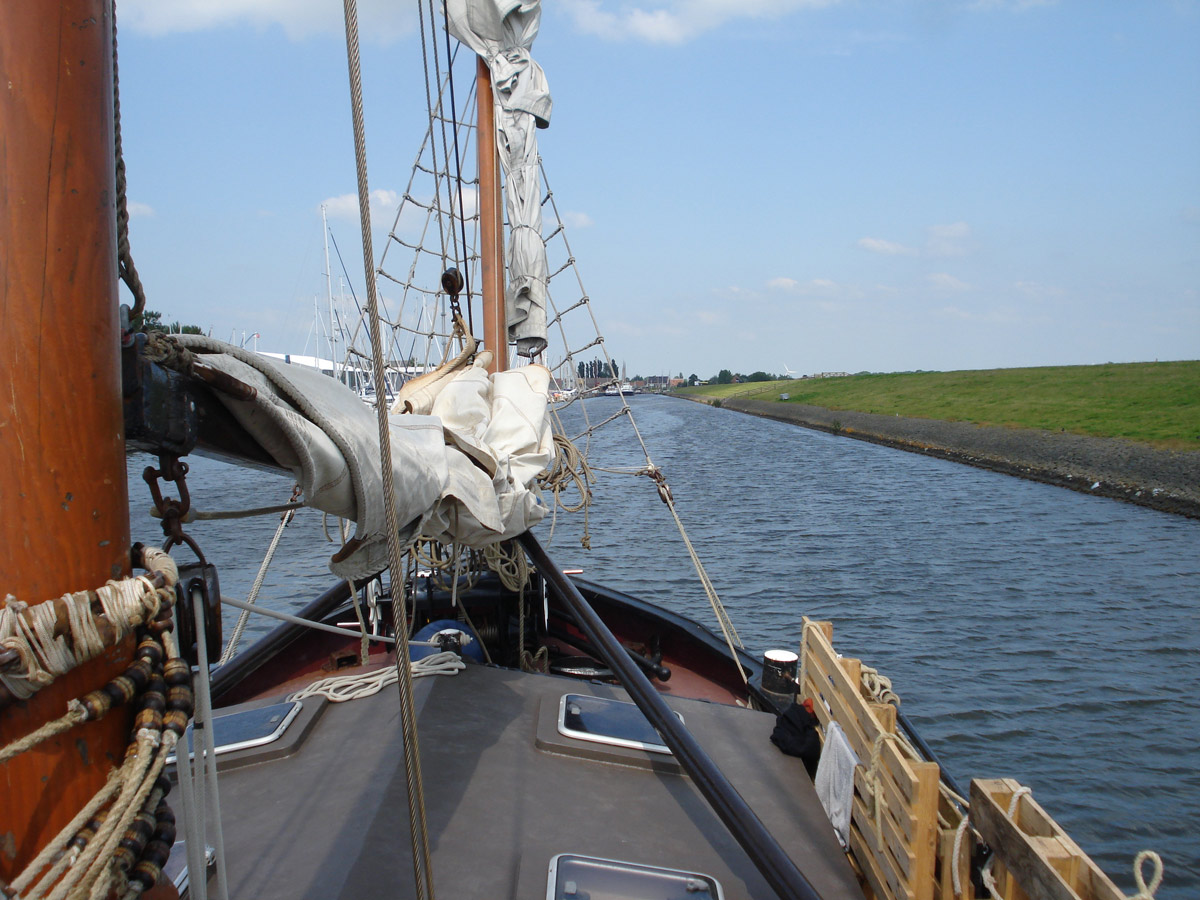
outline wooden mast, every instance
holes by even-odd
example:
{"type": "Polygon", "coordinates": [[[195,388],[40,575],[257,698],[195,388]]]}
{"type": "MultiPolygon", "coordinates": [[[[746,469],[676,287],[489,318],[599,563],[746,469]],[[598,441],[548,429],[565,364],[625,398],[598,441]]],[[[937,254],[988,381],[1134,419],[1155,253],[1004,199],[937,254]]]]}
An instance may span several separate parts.
{"type": "Polygon", "coordinates": [[[507,369],[508,343],[505,298],[505,272],[502,203],[498,164],[492,83],[487,63],[482,57],[477,57],[477,94],[478,150],[481,263],[483,316],[483,345],[495,355],[489,371],[494,373],[507,369]]]}
{"type": "MultiPolygon", "coordinates": [[[[129,529],[119,357],[113,123],[112,0],[65,0],[60,3],[0,3],[0,134],[0,155],[4,160],[0,237],[0,582],[0,595],[11,594],[31,605],[129,575],[129,529]]],[[[0,879],[11,880],[104,782],[110,768],[122,759],[131,721],[127,711],[115,711],[102,720],[81,725],[0,766],[0,879]]],[[[0,712],[0,746],[63,714],[69,701],[121,674],[131,658],[132,638],[120,650],[111,651],[65,675],[27,701],[10,704],[0,712]]]]}

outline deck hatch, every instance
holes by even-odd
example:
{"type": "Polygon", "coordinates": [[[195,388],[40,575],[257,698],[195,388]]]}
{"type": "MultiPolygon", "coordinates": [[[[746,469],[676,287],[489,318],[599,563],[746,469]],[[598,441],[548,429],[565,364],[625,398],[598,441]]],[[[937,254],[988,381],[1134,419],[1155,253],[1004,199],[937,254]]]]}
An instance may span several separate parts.
{"type": "MultiPolygon", "coordinates": [[[[300,711],[302,705],[299,700],[263,706],[215,716],[212,721],[216,755],[270,744],[280,738],[300,711]]],[[[189,724],[186,733],[187,747],[192,750],[193,726],[189,724]]],[[[169,764],[176,760],[173,755],[167,759],[169,764]]]]}
{"type": "Polygon", "coordinates": [[[559,854],[550,861],[546,900],[692,900],[721,900],[723,894],[719,883],[712,877],[698,873],[571,854],[559,854]]]}
{"type": "MultiPolygon", "coordinates": [[[[672,753],[662,742],[662,738],[634,703],[609,698],[569,693],[562,696],[559,706],[558,729],[560,734],[575,739],[666,754],[672,753]]],[[[679,713],[674,712],[682,724],[683,718],[679,713]]]]}

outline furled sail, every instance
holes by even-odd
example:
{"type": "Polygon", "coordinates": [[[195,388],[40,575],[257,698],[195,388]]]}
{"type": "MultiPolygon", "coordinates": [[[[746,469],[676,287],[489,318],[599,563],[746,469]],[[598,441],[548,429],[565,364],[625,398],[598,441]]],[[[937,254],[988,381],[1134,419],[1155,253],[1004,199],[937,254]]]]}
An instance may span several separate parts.
{"type": "Polygon", "coordinates": [[[510,227],[507,263],[509,278],[506,300],[509,339],[516,342],[518,354],[530,358],[546,348],[546,299],[549,270],[542,234],[541,197],[536,129],[548,127],[552,105],[545,73],[529,53],[540,23],[540,0],[449,0],[446,9],[450,33],[481,56],[489,67],[495,99],[497,144],[506,184],[506,210],[510,227]]]}
{"type": "MultiPolygon", "coordinates": [[[[427,414],[394,414],[389,417],[394,491],[402,541],[424,537],[478,548],[517,536],[541,520],[546,512],[535,480],[550,462],[554,451],[547,402],[550,371],[536,364],[490,376],[479,364],[466,367],[431,393],[427,414]]],[[[205,363],[255,388],[256,398],[247,401],[219,394],[222,403],[280,466],[293,472],[309,506],[357,523],[354,537],[330,562],[331,571],[343,578],[359,579],[378,573],[389,565],[376,413],[344,385],[314,369],[286,363],[199,335],[176,335],[179,344],[202,356],[205,363]]]]}

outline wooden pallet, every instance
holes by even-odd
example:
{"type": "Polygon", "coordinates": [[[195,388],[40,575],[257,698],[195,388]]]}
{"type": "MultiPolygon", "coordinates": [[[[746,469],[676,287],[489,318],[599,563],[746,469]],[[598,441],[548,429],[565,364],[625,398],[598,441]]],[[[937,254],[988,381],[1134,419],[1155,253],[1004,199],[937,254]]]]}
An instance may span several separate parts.
{"type": "Polygon", "coordinates": [[[884,737],[879,745],[879,764],[872,778],[871,758],[881,734],[896,734],[896,707],[873,702],[863,696],[860,686],[860,660],[838,657],[833,648],[831,622],[806,622],[803,644],[805,679],[800,696],[814,699],[814,709],[823,730],[836,719],[863,765],[856,770],[850,833],[850,850],[874,896],[891,900],[932,900],[936,893],[935,873],[938,845],[939,766],[935,763],[912,759],[897,742],[884,737]],[[882,803],[876,816],[876,786],[882,803]]]}
{"type": "Polygon", "coordinates": [[[977,780],[971,781],[970,816],[972,825],[994,852],[996,859],[993,870],[999,896],[1008,900],[1125,900],[1126,896],[1028,793],[1019,797],[1012,815],[1007,814],[1014,795],[1021,785],[1013,779],[977,780]]]}
{"type": "Polygon", "coordinates": [[[896,708],[867,697],[861,684],[861,661],[838,656],[832,645],[832,623],[806,620],[802,638],[803,677],[799,699],[812,698],[823,736],[831,721],[837,721],[862,764],[855,771],[849,851],[869,896],[883,900],[976,900],[969,872],[970,854],[977,836],[993,850],[992,874],[1002,900],[1126,900],[1125,896],[1027,792],[1018,798],[1011,816],[1007,812],[1020,785],[1012,779],[972,780],[970,794],[970,827],[956,858],[954,848],[956,833],[964,811],[940,790],[940,772],[937,763],[916,759],[902,743],[879,735],[896,734],[896,708]],[[959,893],[954,886],[954,868],[958,868],[959,893]],[[872,772],[872,754],[877,750],[879,761],[872,772]],[[876,814],[876,792],[883,803],[876,814]]]}

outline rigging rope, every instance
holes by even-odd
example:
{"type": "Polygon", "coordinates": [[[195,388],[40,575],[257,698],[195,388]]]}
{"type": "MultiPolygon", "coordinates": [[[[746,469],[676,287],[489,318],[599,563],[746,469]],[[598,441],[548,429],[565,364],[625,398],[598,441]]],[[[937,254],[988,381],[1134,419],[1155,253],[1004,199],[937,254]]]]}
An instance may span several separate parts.
{"type": "MultiPolygon", "coordinates": [[[[418,900],[434,898],[433,877],[419,756],[417,726],[408,648],[406,616],[396,614],[398,604],[393,603],[393,629],[397,639],[396,664],[400,703],[414,880],[418,900]]],[[[373,379],[378,391],[386,385],[382,347],[372,243],[363,112],[356,0],[344,0],[344,15],[351,97],[358,194],[372,356],[373,379]]],[[[400,545],[398,517],[394,493],[392,453],[386,402],[377,402],[376,407],[379,436],[388,551],[391,572],[403,572],[403,551],[400,545]]]]}
{"type": "Polygon", "coordinates": [[[134,304],[131,310],[131,321],[140,318],[145,308],[145,292],[131,254],[129,238],[129,217],[126,194],[127,188],[126,168],[123,156],[121,130],[118,66],[116,6],[114,1],[112,13],[114,133],[115,157],[115,172],[118,268],[120,277],[124,281],[134,297],[134,304]]]}
{"type": "MultiPolygon", "coordinates": [[[[265,579],[267,571],[274,557],[284,531],[294,518],[295,509],[288,509],[282,516],[253,583],[247,601],[250,606],[254,605],[265,579]]],[[[242,610],[227,644],[218,661],[218,666],[227,663],[234,655],[250,615],[251,610],[242,610]]],[[[297,497],[300,489],[298,484],[293,492],[293,500],[297,497]]]]}

